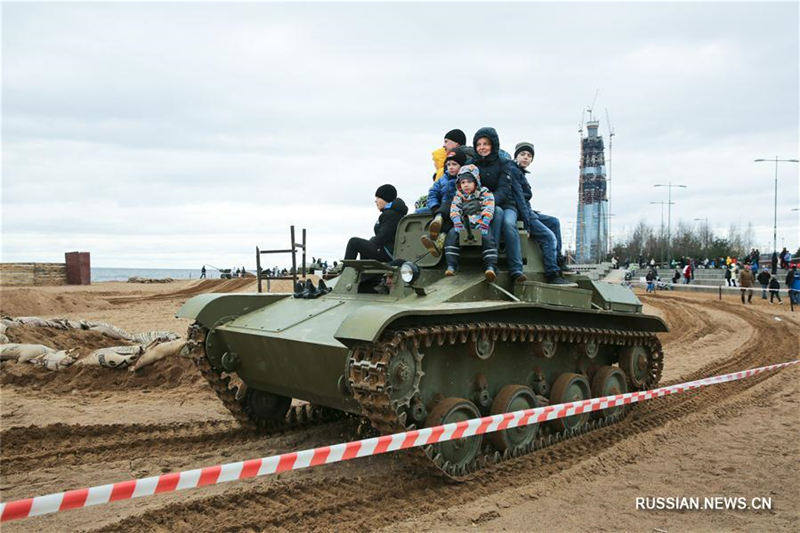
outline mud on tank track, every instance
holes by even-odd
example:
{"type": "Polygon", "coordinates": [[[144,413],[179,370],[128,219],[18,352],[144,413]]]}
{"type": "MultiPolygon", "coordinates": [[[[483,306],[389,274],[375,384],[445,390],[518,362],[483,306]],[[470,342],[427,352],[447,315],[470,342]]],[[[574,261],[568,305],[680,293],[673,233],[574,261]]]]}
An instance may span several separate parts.
{"type": "MultiPolygon", "coordinates": [[[[412,516],[470,502],[496,491],[536,484],[535,493],[546,496],[548,482],[563,471],[599,455],[623,441],[699,412],[712,412],[720,419],[731,418],[750,401],[745,392],[774,375],[769,373],[746,380],[640,404],[620,422],[483,471],[477,479],[455,484],[437,476],[406,469],[402,458],[394,454],[246,483],[232,484],[210,495],[203,489],[169,500],[143,502],[138,515],[133,507],[106,511],[108,518],[98,525],[102,531],[204,530],[259,530],[279,527],[301,530],[336,529],[377,529],[412,516]]],[[[250,450],[284,452],[299,444],[305,448],[337,442],[337,433],[346,439],[355,436],[355,422],[346,419],[310,429],[296,429],[287,434],[266,437],[239,429],[233,420],[182,423],[79,426],[59,425],[9,429],[0,434],[3,444],[1,472],[4,478],[32,469],[61,469],[84,464],[99,466],[112,459],[122,445],[133,459],[151,457],[150,464],[164,456],[185,458],[189,468],[211,464],[202,452],[214,451],[231,461],[264,455],[250,450]]],[[[665,350],[681,351],[677,345],[694,336],[705,335],[715,327],[706,310],[742,317],[752,326],[750,336],[731,353],[664,383],[674,383],[779,362],[786,354],[798,354],[800,339],[793,329],[799,324],[794,320],[775,321],[765,314],[725,302],[694,300],[671,296],[667,298],[642,297],[645,302],[658,308],[670,325],[679,323],[683,333],[665,338],[665,350]]],[[[6,525],[8,531],[61,527],[58,515],[6,525]]],[[[633,463],[643,459],[630,450],[623,450],[618,460],[633,463]]],[[[51,489],[77,488],[72,480],[67,487],[56,481],[51,489]]],[[[92,523],[80,521],[80,527],[92,529],[92,523]]],[[[161,471],[146,471],[138,475],[154,475],[161,471]]]]}

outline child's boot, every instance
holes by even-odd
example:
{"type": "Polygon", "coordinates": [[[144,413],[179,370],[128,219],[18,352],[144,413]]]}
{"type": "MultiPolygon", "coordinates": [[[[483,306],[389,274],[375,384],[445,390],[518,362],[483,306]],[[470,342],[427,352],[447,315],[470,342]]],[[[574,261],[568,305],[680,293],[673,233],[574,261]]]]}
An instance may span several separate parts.
{"type": "Polygon", "coordinates": [[[439,257],[443,248],[444,248],[446,235],[444,233],[440,233],[438,237],[434,239],[426,235],[423,235],[420,240],[423,245],[433,257],[439,257]]]}
{"type": "Polygon", "coordinates": [[[429,235],[432,240],[436,240],[439,235],[440,234],[443,222],[442,216],[441,214],[437,214],[432,221],[429,226],[429,235]]]}

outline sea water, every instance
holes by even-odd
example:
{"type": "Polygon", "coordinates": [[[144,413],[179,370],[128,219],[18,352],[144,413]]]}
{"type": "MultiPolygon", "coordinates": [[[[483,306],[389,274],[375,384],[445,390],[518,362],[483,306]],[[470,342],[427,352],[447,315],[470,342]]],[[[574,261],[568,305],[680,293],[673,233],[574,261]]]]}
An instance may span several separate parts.
{"type": "MultiPolygon", "coordinates": [[[[157,268],[113,268],[91,267],[91,282],[116,281],[126,281],[131,277],[137,276],[144,278],[161,279],[165,278],[180,279],[198,279],[201,274],[199,269],[179,269],[157,268]]],[[[207,269],[207,278],[219,278],[219,272],[212,269],[207,269]]]]}

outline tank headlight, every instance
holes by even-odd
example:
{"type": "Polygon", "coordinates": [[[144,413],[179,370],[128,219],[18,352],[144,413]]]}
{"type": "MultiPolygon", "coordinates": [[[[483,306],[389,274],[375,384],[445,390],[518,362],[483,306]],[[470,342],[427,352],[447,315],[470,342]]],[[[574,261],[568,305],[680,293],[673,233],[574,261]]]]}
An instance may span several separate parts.
{"type": "Polygon", "coordinates": [[[404,283],[409,285],[416,281],[419,276],[420,272],[418,267],[415,263],[411,262],[406,262],[401,265],[400,272],[401,278],[404,283]]]}

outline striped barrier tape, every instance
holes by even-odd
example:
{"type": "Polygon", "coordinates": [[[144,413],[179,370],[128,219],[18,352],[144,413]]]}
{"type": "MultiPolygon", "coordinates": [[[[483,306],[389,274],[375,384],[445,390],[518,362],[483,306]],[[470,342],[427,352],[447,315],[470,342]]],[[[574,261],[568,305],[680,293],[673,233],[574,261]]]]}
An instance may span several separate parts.
{"type": "Polygon", "coordinates": [[[521,426],[540,423],[617,406],[630,404],[717,384],[739,380],[761,373],[775,370],[800,363],[800,359],[645,391],[622,394],[518,411],[356,441],[261,458],[172,473],[18,500],[0,504],[0,522],[15,520],[118,501],[194,488],[328,464],[503,430],[521,426]]]}

